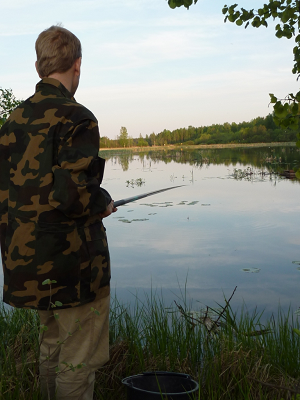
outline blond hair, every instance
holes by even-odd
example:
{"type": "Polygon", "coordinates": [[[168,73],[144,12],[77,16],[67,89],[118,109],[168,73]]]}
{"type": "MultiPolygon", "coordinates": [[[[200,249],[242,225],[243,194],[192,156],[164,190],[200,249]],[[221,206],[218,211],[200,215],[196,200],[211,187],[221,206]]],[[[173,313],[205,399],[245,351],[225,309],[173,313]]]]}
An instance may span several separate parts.
{"type": "Polygon", "coordinates": [[[56,26],[52,26],[40,33],[36,41],[35,46],[37,57],[37,69],[41,77],[47,77],[51,74],[57,72],[61,73],[65,72],[71,68],[75,61],[77,59],[82,56],[81,44],[78,38],[74,34],[58,25],[56,26]]]}

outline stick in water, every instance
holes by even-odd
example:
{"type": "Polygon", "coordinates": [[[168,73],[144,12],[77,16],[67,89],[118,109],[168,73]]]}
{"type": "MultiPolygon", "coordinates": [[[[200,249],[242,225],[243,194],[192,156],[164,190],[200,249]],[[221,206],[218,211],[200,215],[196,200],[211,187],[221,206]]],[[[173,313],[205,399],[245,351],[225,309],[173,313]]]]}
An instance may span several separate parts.
{"type": "Polygon", "coordinates": [[[114,202],[114,207],[118,207],[125,204],[141,199],[152,195],[156,194],[172,189],[184,186],[186,185],[177,185],[179,186],[168,187],[170,188],[161,189],[156,191],[150,192],[144,194],[138,195],[128,198],[120,200],[114,202]]]}

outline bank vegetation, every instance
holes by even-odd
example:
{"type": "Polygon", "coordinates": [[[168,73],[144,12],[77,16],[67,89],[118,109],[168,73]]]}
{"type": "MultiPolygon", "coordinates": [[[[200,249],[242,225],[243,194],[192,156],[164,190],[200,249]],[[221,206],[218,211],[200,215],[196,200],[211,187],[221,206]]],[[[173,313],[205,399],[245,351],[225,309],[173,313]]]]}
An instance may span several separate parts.
{"type": "MultiPolygon", "coordinates": [[[[198,310],[177,299],[170,307],[164,304],[163,298],[153,295],[144,302],[138,300],[129,306],[119,303],[116,297],[112,301],[110,321],[110,361],[97,372],[97,376],[94,400],[126,399],[126,389],[121,382],[123,378],[147,371],[169,371],[187,373],[198,382],[200,388],[195,399],[212,400],[256,400],[297,399],[300,392],[300,349],[299,322],[297,314],[290,312],[284,313],[279,309],[270,320],[265,321],[262,314],[256,312],[248,313],[245,308],[239,312],[239,316],[231,310],[229,301],[224,301],[224,305],[213,310],[208,308],[198,310]]],[[[40,400],[38,368],[39,341],[38,337],[39,325],[37,314],[32,310],[15,309],[9,312],[2,306],[0,316],[0,378],[0,399],[40,400]]]]}
{"type": "Polygon", "coordinates": [[[100,137],[100,149],[111,148],[146,147],[165,146],[173,145],[178,146],[217,145],[239,145],[264,143],[289,142],[296,142],[298,139],[299,129],[296,130],[279,127],[275,124],[272,113],[267,116],[256,118],[248,122],[216,124],[207,126],[180,128],[173,130],[164,129],[162,132],[148,134],[144,137],[140,134],[139,138],[132,138],[128,132],[126,127],[121,127],[120,132],[116,139],[110,139],[106,136],[100,137]]]}

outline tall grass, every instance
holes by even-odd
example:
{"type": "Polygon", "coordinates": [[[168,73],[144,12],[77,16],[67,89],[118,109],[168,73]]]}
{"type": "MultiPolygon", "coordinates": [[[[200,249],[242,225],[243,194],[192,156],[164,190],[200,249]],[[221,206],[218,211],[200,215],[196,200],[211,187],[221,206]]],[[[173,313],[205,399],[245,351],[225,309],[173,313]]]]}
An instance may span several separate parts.
{"type": "Polygon", "coordinates": [[[38,355],[39,351],[38,336],[39,331],[38,326],[38,318],[37,313],[29,310],[17,309],[10,311],[4,308],[3,304],[0,304],[0,333],[1,337],[0,344],[0,399],[21,399],[39,399],[38,366],[38,355]]]}
{"type": "MultiPolygon", "coordinates": [[[[193,313],[182,303],[182,311],[175,305],[170,308],[166,307],[162,297],[154,294],[142,302],[137,298],[134,304],[129,305],[121,304],[115,296],[112,300],[110,322],[110,361],[96,373],[95,399],[126,399],[126,389],[121,382],[123,378],[146,371],[169,371],[186,373],[199,382],[200,389],[196,396],[197,399],[255,400],[296,399],[296,394],[300,392],[300,337],[293,332],[293,328],[299,329],[299,321],[289,312],[284,314],[279,308],[277,314],[262,327],[260,314],[243,311],[237,316],[229,306],[218,321],[218,328],[210,331],[203,323],[203,315],[193,313]]],[[[2,306],[0,310],[1,357],[0,362],[0,399],[39,399],[38,364],[38,318],[34,311],[20,310],[16,309],[7,313],[2,306]]]]}

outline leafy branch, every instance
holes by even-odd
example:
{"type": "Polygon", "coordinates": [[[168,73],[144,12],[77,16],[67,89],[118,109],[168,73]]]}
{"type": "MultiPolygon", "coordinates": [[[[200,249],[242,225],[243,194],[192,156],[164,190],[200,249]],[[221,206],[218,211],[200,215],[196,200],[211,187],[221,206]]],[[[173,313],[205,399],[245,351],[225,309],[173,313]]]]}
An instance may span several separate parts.
{"type": "MultiPolygon", "coordinates": [[[[268,21],[270,18],[279,22],[275,27],[275,35],[278,39],[283,37],[290,39],[294,37],[295,43],[293,50],[294,64],[292,69],[292,73],[297,75],[297,81],[300,76],[300,36],[299,32],[300,28],[300,0],[269,0],[269,2],[264,4],[261,8],[247,10],[244,8],[237,9],[238,4],[229,5],[231,6],[224,5],[222,12],[225,16],[224,22],[228,21],[234,23],[238,26],[245,25],[246,29],[250,24],[256,28],[263,26],[268,27],[268,21]]],[[[274,104],[274,120],[276,124],[283,128],[289,128],[295,130],[300,129],[300,90],[295,94],[291,93],[282,99],[276,97],[274,94],[270,93],[270,103],[274,104]]],[[[198,0],[168,0],[169,7],[173,9],[183,6],[188,9],[192,4],[196,4],[198,0]]],[[[300,140],[297,144],[300,146],[300,140]]]]}
{"type": "Polygon", "coordinates": [[[4,89],[0,88],[0,127],[3,125],[10,114],[13,110],[15,108],[23,102],[21,100],[17,100],[13,93],[11,89],[4,89]]]}
{"type": "Polygon", "coordinates": [[[178,7],[184,6],[185,8],[189,9],[189,8],[193,3],[196,4],[198,0],[168,0],[168,4],[170,7],[170,8],[174,9],[178,7]]]}
{"type": "MultiPolygon", "coordinates": [[[[299,32],[300,24],[300,0],[269,0],[269,3],[264,5],[256,10],[252,9],[248,10],[242,8],[238,10],[235,8],[239,5],[235,4],[229,6],[225,5],[221,12],[226,16],[224,22],[229,21],[241,27],[244,23],[246,29],[251,22],[252,26],[257,28],[261,26],[268,27],[267,19],[279,20],[275,27],[275,35],[278,39],[284,37],[288,39],[294,37],[295,45],[293,49],[294,63],[292,70],[292,74],[297,74],[297,81],[300,76],[300,36],[299,32]]],[[[291,93],[282,99],[277,98],[274,94],[270,93],[270,103],[274,104],[274,121],[283,128],[298,129],[300,125],[300,90],[295,94],[291,93]]]]}

